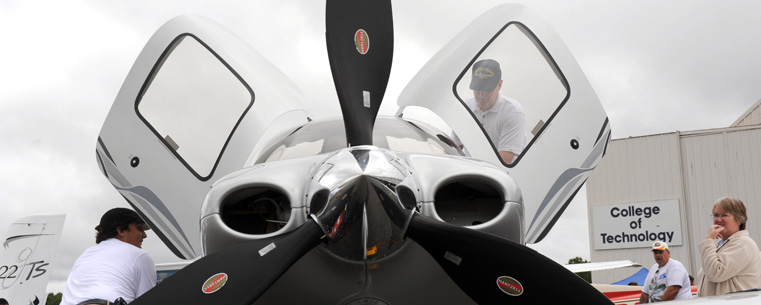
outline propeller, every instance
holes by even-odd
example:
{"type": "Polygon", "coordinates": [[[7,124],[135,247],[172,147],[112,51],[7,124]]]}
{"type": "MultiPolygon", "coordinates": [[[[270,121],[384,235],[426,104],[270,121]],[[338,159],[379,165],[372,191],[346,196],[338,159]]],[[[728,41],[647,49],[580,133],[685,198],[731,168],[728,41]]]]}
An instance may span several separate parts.
{"type": "Polygon", "coordinates": [[[343,116],[348,146],[371,145],[374,122],[387,86],[391,68],[393,53],[393,28],[391,4],[390,0],[327,0],[326,19],[326,37],[329,59],[335,85],[343,116]]]}
{"type": "MultiPolygon", "coordinates": [[[[607,298],[583,280],[560,265],[527,247],[492,235],[430,219],[405,208],[396,200],[382,200],[385,213],[401,228],[406,228],[403,234],[419,244],[434,258],[453,281],[471,298],[479,304],[505,303],[526,304],[564,303],[570,300],[582,298],[584,303],[599,304],[612,304],[607,298]],[[562,285],[559,289],[548,289],[548,280],[562,285]]],[[[295,230],[273,237],[241,243],[210,254],[185,267],[131,303],[135,305],[160,304],[213,304],[248,305],[253,303],[298,260],[321,243],[326,231],[339,215],[333,215],[344,209],[336,209],[323,215],[315,216],[295,230]]],[[[388,83],[393,52],[393,34],[391,0],[326,0],[326,38],[331,69],[343,115],[348,146],[372,145],[373,126],[388,83]]]]}

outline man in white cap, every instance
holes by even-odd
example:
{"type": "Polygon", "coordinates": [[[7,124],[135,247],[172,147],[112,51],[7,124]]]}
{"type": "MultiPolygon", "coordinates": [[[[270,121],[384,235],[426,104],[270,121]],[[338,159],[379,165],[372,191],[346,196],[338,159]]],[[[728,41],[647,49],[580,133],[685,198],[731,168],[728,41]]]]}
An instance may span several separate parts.
{"type": "Polygon", "coordinates": [[[652,252],[656,263],[651,267],[645,280],[640,298],[640,304],[683,299],[688,299],[692,297],[689,276],[684,266],[679,261],[670,258],[670,251],[667,243],[660,241],[656,241],[652,247],[652,252]]]}
{"type": "Polygon", "coordinates": [[[490,59],[485,59],[477,62],[473,65],[471,82],[469,87],[475,96],[464,101],[488,135],[492,143],[499,153],[504,163],[511,164],[521,153],[525,145],[526,130],[525,115],[522,107],[516,100],[500,94],[502,83],[502,77],[500,65],[497,61],[490,59]]]}

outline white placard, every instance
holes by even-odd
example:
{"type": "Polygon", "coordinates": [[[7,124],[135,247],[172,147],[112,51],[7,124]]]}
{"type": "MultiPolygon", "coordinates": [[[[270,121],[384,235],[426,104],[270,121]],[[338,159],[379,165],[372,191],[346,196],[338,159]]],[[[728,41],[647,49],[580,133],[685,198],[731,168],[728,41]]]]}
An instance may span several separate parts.
{"type": "Polygon", "coordinates": [[[628,248],[651,247],[654,241],[665,241],[670,246],[682,245],[681,217],[678,199],[671,200],[641,202],[596,206],[592,208],[593,230],[593,237],[595,249],[617,249],[628,248]]]}

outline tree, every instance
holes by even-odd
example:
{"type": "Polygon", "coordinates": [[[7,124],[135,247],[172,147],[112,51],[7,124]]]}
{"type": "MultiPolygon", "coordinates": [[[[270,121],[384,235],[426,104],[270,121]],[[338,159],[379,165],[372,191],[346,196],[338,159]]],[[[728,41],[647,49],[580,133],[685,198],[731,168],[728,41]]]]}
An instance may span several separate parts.
{"type": "MultiPolygon", "coordinates": [[[[589,283],[591,283],[591,271],[586,271],[588,272],[584,272],[574,273],[589,283]]],[[[578,256],[573,258],[569,259],[568,264],[570,264],[589,263],[590,262],[578,256]]]]}
{"type": "Polygon", "coordinates": [[[52,294],[54,293],[48,293],[47,298],[46,305],[58,305],[61,303],[62,297],[62,293],[58,292],[60,293],[52,294]]]}

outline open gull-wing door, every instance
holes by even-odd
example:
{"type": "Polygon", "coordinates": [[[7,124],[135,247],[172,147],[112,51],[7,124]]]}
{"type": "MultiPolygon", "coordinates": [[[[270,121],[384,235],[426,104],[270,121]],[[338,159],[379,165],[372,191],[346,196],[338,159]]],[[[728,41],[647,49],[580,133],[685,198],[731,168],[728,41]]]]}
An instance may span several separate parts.
{"type": "Polygon", "coordinates": [[[257,143],[273,134],[306,123],[305,99],[293,83],[251,47],[217,23],[198,16],[179,16],[166,23],[152,37],[139,55],[116,98],[100,133],[97,145],[97,160],[103,172],[114,186],[151,226],[162,240],[178,257],[189,259],[201,254],[199,221],[201,205],[212,183],[221,177],[242,167],[258,148],[257,143]]]}
{"type": "Polygon", "coordinates": [[[446,122],[471,156],[500,165],[515,179],[521,190],[525,210],[526,242],[535,243],[544,237],[602,157],[610,137],[610,128],[606,114],[587,79],[567,48],[550,26],[528,11],[523,5],[505,4],[492,9],[476,19],[428,62],[401,93],[398,102],[400,116],[410,106],[427,108],[446,122]],[[501,94],[519,101],[525,115],[525,147],[511,164],[502,161],[497,150],[464,101],[474,95],[469,88],[473,64],[481,59],[493,59],[500,63],[502,72],[501,94]]]}

